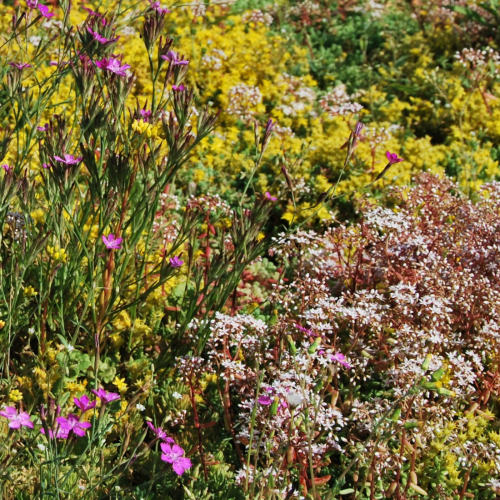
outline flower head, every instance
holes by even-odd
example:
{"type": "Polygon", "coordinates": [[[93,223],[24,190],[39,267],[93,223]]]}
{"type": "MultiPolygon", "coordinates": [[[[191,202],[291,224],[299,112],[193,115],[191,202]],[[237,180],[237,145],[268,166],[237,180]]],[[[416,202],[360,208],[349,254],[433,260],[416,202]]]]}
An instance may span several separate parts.
{"type": "Polygon", "coordinates": [[[166,8],[163,8],[159,1],[152,2],[154,1],[150,0],[149,0],[151,9],[156,10],[157,12],[161,14],[164,13],[170,13],[171,11],[166,8]]]}
{"type": "Polygon", "coordinates": [[[64,163],[68,165],[71,165],[79,163],[83,158],[84,157],[79,157],[75,158],[74,156],[69,154],[65,154],[63,159],[62,158],[58,156],[54,156],[53,158],[58,161],[64,163]]]}
{"type": "Polygon", "coordinates": [[[167,443],[169,443],[174,444],[175,442],[172,438],[168,437],[166,433],[159,427],[155,428],[151,422],[148,421],[146,422],[148,426],[158,438],[167,443]]]}
{"type": "Polygon", "coordinates": [[[43,126],[37,126],[37,130],[39,131],[46,132],[50,128],[48,123],[47,123],[43,126]]]}
{"type": "Polygon", "coordinates": [[[103,405],[113,401],[120,399],[120,394],[108,392],[101,388],[97,390],[92,389],[91,392],[102,401],[103,405]]]}
{"type": "Polygon", "coordinates": [[[389,163],[390,165],[404,161],[402,158],[398,158],[398,155],[395,153],[391,153],[388,151],[386,151],[386,156],[389,161],[389,163]]]}
{"type": "Polygon", "coordinates": [[[181,266],[185,263],[177,256],[172,257],[174,258],[170,258],[170,263],[171,267],[176,268],[182,267],[181,266]]]}
{"type": "Polygon", "coordinates": [[[332,361],[335,361],[339,363],[345,367],[349,369],[353,368],[352,367],[347,361],[345,356],[341,353],[339,352],[337,353],[329,356],[332,361]]]}
{"type": "Polygon", "coordinates": [[[31,9],[34,9],[38,7],[38,0],[27,0],[27,7],[31,9]]]}
{"type": "Polygon", "coordinates": [[[191,460],[183,456],[185,452],[179,445],[175,444],[172,446],[166,443],[161,443],[161,447],[162,451],[161,459],[166,462],[172,464],[174,471],[179,475],[181,475],[188,469],[192,466],[191,460]]]}
{"type": "Polygon", "coordinates": [[[56,14],[51,13],[46,5],[38,4],[38,8],[42,16],[48,19],[52,18],[56,14]]]}
{"type": "Polygon", "coordinates": [[[162,55],[161,58],[168,61],[173,65],[187,65],[189,64],[189,60],[180,60],[176,52],[169,50],[166,55],[162,55]]]}
{"type": "Polygon", "coordinates": [[[123,238],[115,238],[114,234],[110,233],[107,237],[104,235],[102,235],[102,239],[105,245],[108,249],[120,249],[123,241],[123,238]]]}
{"type": "Polygon", "coordinates": [[[89,410],[94,408],[96,405],[96,401],[89,402],[89,399],[87,395],[84,395],[80,398],[78,398],[74,397],[74,402],[75,404],[82,412],[83,413],[89,410]]]}
{"type": "Polygon", "coordinates": [[[266,192],[265,195],[266,198],[271,201],[276,201],[277,199],[277,197],[273,197],[269,192],[266,192]]]}
{"type": "Polygon", "coordinates": [[[7,173],[12,171],[13,169],[13,167],[8,165],[9,164],[2,164],[1,166],[7,173]]]}
{"type": "Polygon", "coordinates": [[[28,63],[19,63],[9,62],[9,65],[16,68],[21,71],[24,69],[31,67],[32,67],[32,65],[28,63]]]}
{"type": "Polygon", "coordinates": [[[22,426],[28,427],[33,429],[34,425],[30,419],[30,415],[26,412],[22,412],[18,413],[14,407],[7,407],[0,411],[0,416],[6,417],[9,421],[8,427],[12,429],[18,429],[22,426]]]}
{"type": "Polygon", "coordinates": [[[103,18],[103,14],[101,14],[92,10],[91,8],[86,7],[82,7],[83,9],[89,13],[89,17],[95,16],[101,18],[103,18]]]}
{"type": "Polygon", "coordinates": [[[183,91],[187,88],[182,84],[178,86],[176,85],[172,85],[172,89],[175,91],[183,91]]]}
{"type": "MultiPolygon", "coordinates": [[[[88,422],[79,421],[79,417],[73,414],[69,414],[67,418],[65,417],[61,417],[55,418],[60,427],[62,434],[66,434],[66,436],[69,436],[69,433],[72,432],[78,436],[82,437],[85,436],[85,430],[91,427],[91,424],[88,422]]],[[[60,436],[58,432],[58,437],[63,437],[62,435],[60,436]]]]}
{"type": "Polygon", "coordinates": [[[94,31],[89,27],[87,27],[87,31],[92,35],[94,40],[102,44],[109,44],[117,41],[120,37],[121,36],[116,37],[112,39],[108,39],[100,35],[98,32],[94,31]]]}
{"type": "Polygon", "coordinates": [[[119,76],[126,76],[126,72],[131,66],[127,64],[122,65],[120,60],[112,57],[108,58],[110,59],[104,58],[100,61],[96,61],[96,65],[100,68],[114,73],[119,76]]]}

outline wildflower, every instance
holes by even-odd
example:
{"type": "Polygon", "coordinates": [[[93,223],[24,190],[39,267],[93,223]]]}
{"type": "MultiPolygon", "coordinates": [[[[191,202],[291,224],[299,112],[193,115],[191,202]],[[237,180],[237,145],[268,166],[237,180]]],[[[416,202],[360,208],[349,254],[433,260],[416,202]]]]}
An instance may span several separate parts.
{"type": "Polygon", "coordinates": [[[345,367],[349,369],[352,369],[352,367],[348,362],[347,364],[346,358],[341,352],[329,356],[332,361],[336,361],[345,367]]]}
{"type": "Polygon", "coordinates": [[[9,65],[18,69],[21,71],[24,69],[31,67],[32,67],[32,65],[28,63],[18,63],[10,62],[9,65]]]}
{"type": "Polygon", "coordinates": [[[144,411],[146,408],[143,404],[139,403],[137,404],[136,405],[136,409],[139,411],[144,411]]]}
{"type": "Polygon", "coordinates": [[[7,407],[1,411],[0,410],[0,415],[10,420],[8,427],[12,429],[18,429],[22,426],[28,427],[33,429],[34,425],[30,419],[30,415],[26,412],[22,412],[18,413],[14,407],[7,407]]]}
{"type": "Polygon", "coordinates": [[[181,475],[188,469],[192,466],[190,459],[183,456],[185,452],[179,445],[175,444],[172,446],[166,443],[162,443],[161,448],[163,452],[161,459],[167,463],[171,463],[174,471],[179,475],[181,475]]]}
{"type": "Polygon", "coordinates": [[[9,164],[3,164],[2,167],[5,171],[6,172],[11,172],[13,169],[13,167],[8,165],[9,164]]]}
{"type": "Polygon", "coordinates": [[[73,346],[70,344],[69,343],[66,347],[67,351],[70,353],[75,350],[74,346],[73,346]]]}
{"type": "Polygon", "coordinates": [[[74,402],[76,406],[80,409],[82,413],[84,413],[89,410],[94,408],[96,405],[96,401],[89,402],[89,399],[87,395],[83,395],[81,398],[74,397],[74,402]]]}
{"type": "Polygon", "coordinates": [[[146,120],[150,118],[152,114],[152,111],[150,110],[141,109],[140,112],[139,112],[142,117],[146,120]]]}
{"type": "Polygon", "coordinates": [[[103,15],[99,13],[94,11],[91,9],[87,7],[82,7],[83,9],[89,13],[89,17],[96,16],[96,17],[103,18],[103,15]]]}
{"type": "Polygon", "coordinates": [[[27,286],[26,288],[25,286],[24,293],[23,291],[24,296],[29,297],[35,296],[38,294],[32,286],[27,286]]]}
{"type": "Polygon", "coordinates": [[[277,199],[277,197],[275,197],[271,196],[269,192],[266,192],[265,195],[266,198],[271,201],[276,201],[277,199]]]}
{"type": "Polygon", "coordinates": [[[43,443],[38,443],[40,444],[37,444],[37,446],[41,451],[45,451],[46,449],[45,445],[41,444],[43,443]]]}
{"type": "Polygon", "coordinates": [[[55,420],[59,423],[62,434],[66,434],[66,432],[68,437],[70,432],[72,432],[78,436],[82,437],[85,436],[85,430],[91,427],[91,424],[88,422],[80,422],[79,417],[73,414],[69,414],[67,418],[65,417],[59,417],[55,420]]]}
{"type": "Polygon", "coordinates": [[[389,163],[390,165],[398,163],[404,161],[402,158],[398,158],[398,155],[395,153],[391,153],[388,151],[386,151],[386,156],[389,161],[389,163]]]}
{"type": "Polygon", "coordinates": [[[112,57],[108,58],[110,59],[104,58],[100,61],[96,61],[96,65],[100,68],[114,73],[119,76],[127,76],[125,71],[132,67],[127,64],[122,65],[120,60],[112,57]]]}
{"type": "Polygon", "coordinates": [[[176,52],[169,50],[166,55],[162,55],[161,58],[168,61],[173,65],[188,65],[190,61],[186,60],[180,60],[176,52]]]}
{"type": "Polygon", "coordinates": [[[102,388],[98,389],[100,390],[96,390],[92,389],[91,392],[102,401],[103,405],[113,401],[120,399],[120,395],[116,393],[107,392],[102,388]]]}
{"type": "Polygon", "coordinates": [[[108,39],[100,35],[98,32],[94,31],[89,27],[87,27],[87,31],[92,35],[94,40],[102,44],[110,44],[115,42],[121,37],[119,36],[117,37],[112,39],[108,39]]]}
{"type": "Polygon", "coordinates": [[[46,5],[39,4],[38,7],[39,10],[41,15],[46,18],[49,19],[53,17],[54,17],[55,14],[51,13],[46,5]]]}
{"type": "Polygon", "coordinates": [[[21,391],[17,390],[19,389],[15,389],[9,392],[9,399],[14,402],[21,401],[23,398],[21,391]]]}
{"type": "Polygon", "coordinates": [[[157,12],[161,14],[164,13],[170,13],[171,11],[166,8],[163,8],[159,1],[153,2],[150,0],[149,0],[150,4],[150,8],[157,11],[157,12]]]}
{"type": "Polygon", "coordinates": [[[127,391],[128,387],[126,383],[125,382],[125,378],[120,379],[117,375],[112,383],[117,387],[120,393],[123,393],[127,391]]]}
{"type": "Polygon", "coordinates": [[[172,398],[173,397],[176,399],[181,399],[182,397],[182,395],[180,393],[176,392],[175,392],[172,394],[172,398]]]}
{"type": "Polygon", "coordinates": [[[286,395],[286,399],[288,403],[292,408],[297,407],[301,405],[303,401],[303,398],[299,393],[295,392],[290,392],[286,395]]]}
{"type": "Polygon", "coordinates": [[[148,421],[146,422],[148,426],[158,438],[167,443],[169,443],[174,444],[175,442],[172,438],[168,437],[166,433],[159,427],[155,428],[151,422],[148,421]]]}
{"type": "Polygon", "coordinates": [[[172,89],[175,91],[183,91],[187,88],[182,84],[178,86],[176,85],[172,85],[172,89]]]}
{"type": "Polygon", "coordinates": [[[258,398],[258,403],[262,405],[267,405],[265,406],[272,404],[272,403],[274,400],[274,398],[268,395],[263,395],[258,398]]]}
{"type": "Polygon", "coordinates": [[[102,235],[102,239],[107,249],[120,249],[123,241],[123,238],[115,238],[114,234],[110,233],[107,237],[104,235],[102,235]]]}
{"type": "Polygon", "coordinates": [[[37,126],[37,129],[38,131],[47,132],[45,131],[49,130],[49,124],[47,123],[43,126],[37,126]]]}
{"type": "Polygon", "coordinates": [[[50,167],[50,165],[49,164],[43,163],[42,167],[45,169],[51,168],[50,167]]]}
{"type": "Polygon", "coordinates": [[[27,7],[31,9],[34,9],[38,7],[38,0],[27,0],[27,7]]]}
{"type": "Polygon", "coordinates": [[[177,268],[181,267],[184,263],[178,256],[174,256],[173,258],[170,258],[170,264],[173,268],[177,268]]]}
{"type": "Polygon", "coordinates": [[[54,156],[53,158],[58,161],[64,163],[68,165],[71,165],[79,163],[83,158],[84,157],[79,157],[75,158],[74,156],[69,154],[65,154],[63,159],[59,156],[54,156]]]}

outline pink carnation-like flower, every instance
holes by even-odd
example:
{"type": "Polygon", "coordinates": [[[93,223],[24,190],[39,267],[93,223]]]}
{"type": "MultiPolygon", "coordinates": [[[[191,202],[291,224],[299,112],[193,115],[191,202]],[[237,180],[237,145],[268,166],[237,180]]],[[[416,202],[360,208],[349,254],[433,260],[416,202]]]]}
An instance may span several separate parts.
{"type": "Polygon", "coordinates": [[[104,235],[102,235],[102,239],[105,245],[108,249],[120,249],[123,241],[123,238],[115,238],[114,234],[110,233],[107,237],[104,235]]]}
{"type": "Polygon", "coordinates": [[[46,5],[38,4],[38,8],[42,16],[48,19],[52,18],[56,14],[51,13],[46,5]]]}
{"type": "Polygon", "coordinates": [[[166,55],[162,55],[161,58],[168,61],[173,65],[188,65],[190,61],[186,60],[180,60],[176,52],[169,50],[166,55]]]}
{"type": "Polygon", "coordinates": [[[103,18],[103,14],[101,14],[92,10],[91,8],[86,7],[82,7],[83,9],[89,13],[89,17],[95,16],[101,18],[103,18]]]}
{"type": "Polygon", "coordinates": [[[24,69],[31,67],[32,67],[32,65],[28,63],[19,63],[9,62],[9,65],[18,69],[21,71],[24,69]]]}
{"type": "Polygon", "coordinates": [[[155,10],[161,14],[162,13],[170,13],[171,11],[166,8],[163,8],[159,1],[152,2],[154,1],[150,0],[149,0],[151,9],[155,10]]]}
{"type": "Polygon", "coordinates": [[[173,268],[177,268],[181,267],[184,263],[178,256],[174,256],[176,257],[170,258],[170,264],[173,268]]]}
{"type": "Polygon", "coordinates": [[[38,0],[27,0],[27,4],[28,8],[33,9],[37,8],[38,6],[38,0]]]}
{"type": "Polygon", "coordinates": [[[91,392],[102,401],[103,405],[113,401],[120,399],[120,395],[116,393],[108,392],[107,392],[102,388],[98,389],[100,390],[96,390],[92,389],[91,392]]]}
{"type": "Polygon", "coordinates": [[[96,61],[96,65],[100,68],[114,73],[119,76],[126,76],[126,72],[131,66],[127,64],[122,65],[120,60],[112,57],[108,58],[110,59],[104,58],[100,61],[96,61]]]}
{"type": "Polygon", "coordinates": [[[9,164],[4,164],[0,166],[7,172],[11,172],[13,169],[13,167],[8,165],[9,164]]]}
{"type": "Polygon", "coordinates": [[[182,84],[178,86],[176,85],[172,85],[172,89],[175,91],[183,91],[187,88],[182,84]]]}
{"type": "Polygon", "coordinates": [[[18,413],[14,407],[7,407],[0,411],[0,416],[6,417],[9,421],[8,427],[12,429],[18,429],[23,426],[33,429],[34,425],[30,418],[31,418],[29,414],[25,412],[18,413]]]}
{"type": "Polygon", "coordinates": [[[176,442],[170,437],[168,437],[166,433],[160,427],[156,428],[154,426],[151,422],[148,421],[146,422],[148,426],[158,438],[166,442],[167,443],[173,444],[176,442]]]}
{"type": "Polygon", "coordinates": [[[82,412],[83,413],[89,410],[94,408],[96,405],[96,401],[89,402],[89,399],[87,395],[83,395],[82,397],[78,398],[74,397],[74,402],[75,404],[82,412]]]}
{"type": "Polygon", "coordinates": [[[89,27],[87,27],[87,31],[92,35],[94,40],[97,41],[102,44],[109,44],[117,41],[120,37],[121,36],[118,36],[112,39],[108,39],[100,35],[98,32],[94,31],[89,27]]]}
{"type": "MultiPolygon", "coordinates": [[[[63,434],[67,434],[68,437],[71,432],[81,437],[85,436],[85,430],[91,427],[91,424],[88,422],[79,421],[79,417],[73,414],[69,414],[67,418],[65,417],[58,417],[56,420],[59,425],[61,430],[63,434]]],[[[58,433],[58,437],[61,437],[58,433]]]]}
{"type": "Polygon", "coordinates": [[[50,128],[48,123],[43,126],[37,126],[37,130],[39,131],[46,132],[50,128]]]}
{"type": "Polygon", "coordinates": [[[273,197],[269,192],[266,192],[265,195],[266,198],[271,201],[276,201],[277,199],[277,197],[273,197]]]}
{"type": "Polygon", "coordinates": [[[188,458],[183,456],[185,452],[180,446],[176,444],[172,445],[165,443],[161,443],[161,448],[163,453],[160,458],[165,462],[172,464],[173,469],[179,476],[181,475],[192,466],[191,460],[188,458]]]}
{"type": "Polygon", "coordinates": [[[337,353],[329,356],[332,361],[335,361],[339,363],[345,367],[349,369],[353,368],[352,367],[347,361],[345,356],[341,353],[339,352],[337,353]]]}
{"type": "Polygon", "coordinates": [[[389,163],[390,165],[398,163],[404,161],[402,158],[398,158],[398,155],[394,153],[390,153],[389,151],[386,151],[386,156],[389,161],[389,163]]]}
{"type": "Polygon", "coordinates": [[[79,163],[83,158],[84,157],[79,157],[75,158],[74,156],[69,154],[65,154],[63,159],[62,158],[58,156],[54,156],[53,158],[58,161],[64,163],[68,165],[71,165],[79,163]]]}

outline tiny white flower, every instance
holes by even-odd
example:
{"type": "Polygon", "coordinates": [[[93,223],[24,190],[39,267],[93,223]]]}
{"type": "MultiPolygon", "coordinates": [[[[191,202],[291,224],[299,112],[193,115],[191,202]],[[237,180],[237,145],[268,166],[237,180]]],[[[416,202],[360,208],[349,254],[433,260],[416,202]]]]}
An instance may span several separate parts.
{"type": "Polygon", "coordinates": [[[143,411],[147,408],[145,406],[140,403],[136,404],[136,406],[137,410],[142,411],[143,411]]]}
{"type": "Polygon", "coordinates": [[[171,395],[176,399],[181,399],[182,397],[182,395],[180,393],[176,392],[175,392],[171,395]]]}
{"type": "Polygon", "coordinates": [[[45,445],[44,445],[40,443],[40,444],[37,445],[37,446],[41,451],[45,451],[46,449],[45,445]]]}
{"type": "Polygon", "coordinates": [[[32,327],[28,329],[28,333],[30,334],[34,334],[35,333],[35,329],[36,328],[32,327]]]}
{"type": "Polygon", "coordinates": [[[67,345],[67,350],[68,352],[72,352],[75,348],[70,344],[67,345]]]}

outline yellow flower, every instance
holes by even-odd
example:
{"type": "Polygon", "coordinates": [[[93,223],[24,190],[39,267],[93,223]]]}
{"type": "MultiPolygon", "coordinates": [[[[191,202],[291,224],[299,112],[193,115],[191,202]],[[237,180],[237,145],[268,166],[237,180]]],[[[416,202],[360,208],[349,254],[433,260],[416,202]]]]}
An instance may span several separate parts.
{"type": "Polygon", "coordinates": [[[65,249],[63,249],[56,245],[57,246],[50,247],[52,246],[47,246],[47,252],[52,260],[59,262],[64,263],[67,261],[67,254],[65,249]]]}
{"type": "Polygon", "coordinates": [[[22,400],[23,398],[22,394],[19,390],[15,389],[9,392],[9,400],[13,402],[17,402],[22,400]]]}
{"type": "Polygon", "coordinates": [[[113,383],[118,389],[121,394],[125,393],[127,391],[128,387],[126,383],[125,382],[125,378],[120,379],[118,376],[116,376],[113,382],[113,383]]]}
{"type": "Polygon", "coordinates": [[[5,321],[1,320],[0,321],[0,329],[2,329],[5,325],[6,324],[5,321]]]}
{"type": "Polygon", "coordinates": [[[45,221],[45,211],[40,208],[35,210],[30,214],[36,223],[43,224],[45,221]]]}
{"type": "Polygon", "coordinates": [[[38,294],[32,286],[27,286],[29,287],[25,287],[24,291],[24,295],[27,297],[30,297],[35,296],[38,294]]]}

